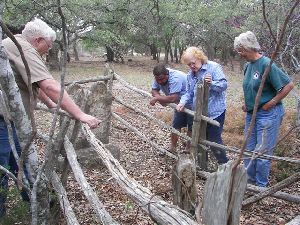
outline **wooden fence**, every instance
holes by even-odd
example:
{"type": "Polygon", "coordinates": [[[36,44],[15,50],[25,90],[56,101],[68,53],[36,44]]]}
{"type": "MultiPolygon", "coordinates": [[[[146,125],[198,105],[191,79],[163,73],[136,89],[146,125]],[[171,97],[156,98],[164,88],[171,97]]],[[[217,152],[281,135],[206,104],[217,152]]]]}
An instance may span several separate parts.
{"type": "MultiPolygon", "coordinates": [[[[67,176],[71,171],[93,209],[99,223],[112,225],[119,223],[109,215],[104,206],[85,178],[76,156],[77,150],[76,146],[84,147],[91,146],[94,153],[99,157],[112,176],[126,194],[158,224],[170,224],[174,225],[195,224],[239,224],[239,216],[242,205],[248,205],[267,196],[279,198],[300,204],[300,197],[279,191],[285,187],[299,180],[299,172],[294,175],[270,188],[260,188],[247,184],[245,172],[243,165],[233,170],[233,162],[220,166],[217,172],[211,174],[204,171],[207,166],[206,152],[210,149],[204,146],[217,146],[227,151],[239,153],[240,149],[221,145],[205,140],[205,125],[209,123],[218,126],[217,122],[207,117],[207,88],[205,84],[198,84],[197,111],[193,112],[189,110],[184,111],[194,116],[193,138],[180,133],[165,123],[149,114],[131,106],[112,94],[113,82],[118,81],[124,86],[146,98],[150,97],[150,94],[131,85],[107,66],[107,69],[104,76],[87,80],[74,81],[66,84],[78,104],[87,112],[95,114],[100,118],[105,118],[103,125],[100,129],[93,132],[85,125],[73,120],[63,111],[58,112],[61,117],[61,124],[54,142],[41,134],[37,135],[44,139],[47,144],[51,141],[53,147],[56,151],[51,152],[52,165],[56,165],[59,154],[65,156],[62,166],[48,167],[51,169],[46,173],[39,173],[38,179],[50,181],[59,198],[60,208],[65,217],[68,224],[79,224],[67,197],[66,182],[67,176]],[[117,120],[154,148],[172,158],[177,159],[176,165],[173,172],[174,204],[171,204],[156,196],[148,189],[142,186],[127,174],[108,148],[108,136],[111,116],[117,120]],[[186,141],[191,141],[193,149],[190,155],[186,153],[175,155],[152,141],[145,135],[115,112],[111,112],[112,100],[155,122],[161,127],[177,134],[186,141]],[[206,183],[203,203],[196,199],[196,175],[208,179],[206,183]],[[247,190],[258,193],[247,199],[243,199],[246,186],[247,190]],[[89,90],[81,88],[78,84],[88,83],[93,82],[89,90]],[[98,112],[96,108],[104,108],[98,112]],[[102,101],[95,102],[98,98],[102,101]],[[222,207],[219,207],[221,201],[222,207]],[[203,205],[202,211],[200,205],[203,205]]],[[[45,208],[35,207],[33,211],[33,221],[37,224],[49,224],[42,215],[49,214],[45,208]]],[[[299,160],[295,159],[272,156],[262,154],[254,156],[270,159],[300,164],[299,160]]],[[[32,189],[24,184],[29,192],[38,192],[34,195],[38,199],[39,190],[49,190],[35,185],[32,189]]],[[[53,113],[41,105],[38,109],[53,113]]],[[[2,86],[6,81],[0,76],[2,86]]],[[[249,151],[244,154],[253,156],[249,151]]],[[[13,175],[8,173],[8,175],[16,179],[13,175]]],[[[7,172],[4,167],[0,170],[7,172]]],[[[174,103],[169,106],[175,108],[174,103]]]]}

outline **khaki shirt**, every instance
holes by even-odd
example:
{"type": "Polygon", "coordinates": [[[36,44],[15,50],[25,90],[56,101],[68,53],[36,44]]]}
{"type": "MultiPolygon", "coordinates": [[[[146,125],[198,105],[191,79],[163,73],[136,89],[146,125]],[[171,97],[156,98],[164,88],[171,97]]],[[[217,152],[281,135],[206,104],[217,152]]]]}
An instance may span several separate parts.
{"type": "MultiPolygon", "coordinates": [[[[38,93],[38,86],[37,82],[47,79],[53,79],[52,75],[51,75],[46,66],[43,59],[31,44],[24,38],[23,38],[21,34],[14,35],[18,42],[21,46],[30,69],[31,78],[31,82],[33,90],[35,104],[38,93]]],[[[7,38],[2,42],[9,59],[12,69],[14,73],[16,82],[20,90],[21,95],[25,109],[29,116],[29,91],[27,86],[28,84],[28,78],[23,61],[22,60],[20,53],[16,46],[11,39],[7,38]]]]}

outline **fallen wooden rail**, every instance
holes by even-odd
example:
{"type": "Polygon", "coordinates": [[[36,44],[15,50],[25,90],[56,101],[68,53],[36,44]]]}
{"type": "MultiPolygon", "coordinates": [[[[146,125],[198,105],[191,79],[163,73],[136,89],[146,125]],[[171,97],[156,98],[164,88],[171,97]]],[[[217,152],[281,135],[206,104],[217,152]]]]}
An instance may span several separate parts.
{"type": "Polygon", "coordinates": [[[172,158],[177,159],[177,156],[176,156],[170,152],[160,147],[160,146],[153,142],[142,133],[138,131],[138,130],[125,120],[121,118],[121,117],[114,113],[112,113],[112,116],[116,119],[122,123],[133,132],[136,134],[145,141],[153,147],[160,151],[160,152],[164,153],[168,156],[172,158]]]}
{"type": "Polygon", "coordinates": [[[118,183],[120,186],[126,193],[129,196],[158,224],[163,225],[198,225],[198,223],[191,218],[190,214],[182,210],[176,206],[170,204],[164,201],[160,198],[154,194],[148,189],[142,186],[128,175],[127,173],[120,164],[111,154],[104,146],[95,136],[87,125],[83,125],[82,128],[84,134],[89,142],[94,148],[113,177],[118,183]]]}
{"type": "Polygon", "coordinates": [[[73,84],[83,84],[93,82],[103,81],[107,81],[111,79],[112,78],[114,77],[111,75],[107,76],[100,76],[96,78],[86,79],[76,81],[66,82],[63,84],[66,86],[73,84]]]}
{"type": "Polygon", "coordinates": [[[300,223],[300,214],[299,216],[295,217],[292,221],[289,222],[285,225],[299,225],[300,223]]]}
{"type": "MultiPolygon", "coordinates": [[[[273,156],[269,155],[261,154],[256,154],[258,155],[254,155],[258,158],[269,159],[269,160],[282,161],[296,164],[300,165],[300,160],[292,158],[284,157],[273,156]]],[[[222,149],[226,151],[232,151],[230,152],[240,153],[240,149],[235,148],[226,146],[213,142],[205,140],[201,140],[200,143],[206,145],[216,147],[222,149]]],[[[250,151],[246,151],[245,150],[244,155],[251,157],[253,154],[254,153],[250,151]]]]}
{"type": "Polygon", "coordinates": [[[247,206],[266,197],[267,197],[276,192],[286,187],[287,187],[296,182],[300,179],[300,172],[296,173],[284,180],[278,183],[273,186],[268,188],[264,191],[256,194],[257,195],[252,196],[249,198],[244,200],[242,204],[243,204],[243,207],[247,206]]]}
{"type": "Polygon", "coordinates": [[[79,225],[79,222],[78,222],[74,212],[73,211],[70,203],[67,197],[67,194],[65,189],[61,183],[61,182],[56,172],[53,172],[52,174],[51,181],[52,185],[58,196],[58,199],[60,203],[60,207],[63,214],[64,214],[68,225],[79,225]]]}
{"type": "MultiPolygon", "coordinates": [[[[274,193],[269,196],[284,200],[290,202],[300,204],[300,197],[296,195],[294,195],[279,191],[278,191],[274,193]]],[[[258,193],[266,191],[269,188],[259,187],[254,185],[248,184],[247,185],[247,191],[258,193]]],[[[203,171],[198,168],[197,169],[197,175],[202,178],[207,179],[208,176],[210,176],[210,173],[208,172],[203,171]]]]}
{"type": "Polygon", "coordinates": [[[191,138],[183,133],[180,132],[171,126],[170,126],[164,122],[157,118],[138,109],[132,106],[131,106],[120,99],[116,97],[114,97],[114,100],[120,104],[121,104],[126,107],[132,110],[138,114],[144,116],[146,118],[151,120],[157,124],[161,127],[169,130],[173,133],[174,133],[186,140],[192,141],[191,140],[191,138]]]}
{"type": "Polygon", "coordinates": [[[70,166],[71,166],[74,176],[92,207],[96,214],[99,220],[100,221],[105,225],[115,225],[120,224],[115,221],[105,209],[103,204],[100,201],[100,200],[97,195],[87,181],[81,168],[77,160],[77,156],[73,146],[72,144],[66,136],[64,140],[64,145],[68,160],[70,166]]]}

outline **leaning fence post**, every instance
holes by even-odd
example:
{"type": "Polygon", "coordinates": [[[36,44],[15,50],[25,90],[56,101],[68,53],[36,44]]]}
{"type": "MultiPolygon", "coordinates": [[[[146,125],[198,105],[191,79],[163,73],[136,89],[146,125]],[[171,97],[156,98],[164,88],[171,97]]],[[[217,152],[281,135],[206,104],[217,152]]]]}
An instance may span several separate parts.
{"type": "Polygon", "coordinates": [[[182,209],[192,214],[196,213],[195,212],[195,206],[197,194],[196,187],[196,173],[195,160],[188,154],[184,153],[179,155],[178,160],[176,164],[173,169],[172,175],[173,197],[173,204],[178,205],[182,209]]]}
{"type": "Polygon", "coordinates": [[[208,89],[208,85],[203,83],[204,82],[199,82],[197,86],[197,92],[195,110],[192,133],[192,145],[191,143],[192,149],[192,153],[195,157],[196,161],[198,161],[198,164],[201,169],[207,169],[207,155],[206,151],[204,147],[199,146],[200,140],[205,140],[206,138],[206,122],[200,119],[203,113],[203,112],[207,114],[207,109],[208,89]]]}
{"type": "Polygon", "coordinates": [[[239,165],[236,169],[233,170],[234,164],[233,160],[227,163],[219,166],[218,171],[210,174],[205,184],[202,214],[203,223],[209,225],[240,225],[240,215],[242,202],[247,183],[247,178],[246,171],[243,165],[239,165]],[[235,172],[234,179],[231,178],[235,172]]]}
{"type": "Polygon", "coordinates": [[[296,133],[297,138],[300,138],[300,127],[299,129],[300,123],[300,99],[297,98],[297,111],[296,126],[297,126],[296,133]]]}
{"type": "MultiPolygon", "coordinates": [[[[209,87],[208,83],[204,81],[204,87],[203,85],[204,90],[203,91],[202,110],[202,115],[200,116],[208,116],[208,105],[209,91],[209,87]]],[[[206,150],[202,147],[198,148],[198,161],[199,167],[203,169],[207,169],[207,166],[208,158],[206,150]]],[[[200,138],[198,142],[199,145],[201,139],[204,140],[206,140],[206,133],[207,123],[205,120],[201,120],[200,134],[200,138]]]]}

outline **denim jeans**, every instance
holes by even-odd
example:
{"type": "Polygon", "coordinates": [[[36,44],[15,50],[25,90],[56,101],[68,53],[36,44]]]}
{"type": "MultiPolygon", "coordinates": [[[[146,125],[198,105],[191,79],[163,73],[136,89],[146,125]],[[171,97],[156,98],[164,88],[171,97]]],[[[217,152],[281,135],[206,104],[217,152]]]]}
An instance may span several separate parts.
{"type": "Polygon", "coordinates": [[[172,125],[172,127],[176,129],[180,129],[184,127],[187,127],[190,132],[192,130],[193,120],[193,116],[186,114],[188,113],[183,112],[179,112],[176,110],[174,110],[172,125]]]}
{"type": "MultiPolygon", "coordinates": [[[[254,151],[261,152],[268,155],[273,155],[273,151],[275,147],[280,127],[284,114],[284,109],[282,104],[279,104],[267,111],[260,109],[257,112],[254,128],[252,133],[247,142],[246,149],[250,151],[254,151]]],[[[268,182],[269,172],[270,174],[271,160],[257,158],[253,160],[247,157],[244,161],[244,164],[247,170],[248,181],[257,185],[263,187],[267,186],[268,182]]],[[[251,113],[247,113],[245,120],[245,134],[246,136],[249,128],[252,115],[251,113]]]]}
{"type": "MultiPolygon", "coordinates": [[[[222,137],[221,136],[223,130],[224,120],[225,122],[225,117],[226,109],[221,115],[214,119],[220,123],[220,127],[215,126],[208,123],[207,122],[206,134],[207,140],[210,141],[223,145],[222,137]]],[[[212,147],[213,146],[210,147],[219,164],[223,164],[228,162],[228,158],[227,158],[225,150],[216,147],[212,147]]]]}
{"type": "MultiPolygon", "coordinates": [[[[18,170],[18,166],[16,161],[13,155],[9,141],[7,125],[2,117],[0,117],[0,165],[10,170],[13,174],[17,176],[18,170]]],[[[8,187],[8,176],[0,172],[0,218],[4,215],[5,215],[6,210],[5,205],[7,195],[8,187]]],[[[17,153],[20,155],[21,153],[21,148],[17,137],[15,128],[13,124],[14,123],[11,123],[13,130],[13,137],[17,153]]],[[[29,197],[25,191],[20,192],[24,201],[29,201],[29,197]]],[[[25,175],[27,175],[27,170],[24,170],[25,175]]]]}

